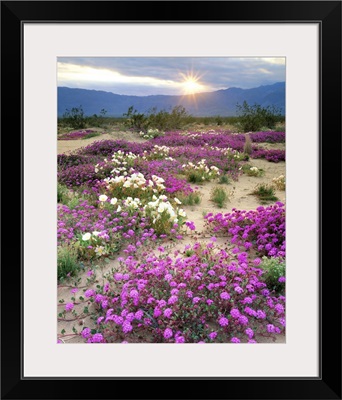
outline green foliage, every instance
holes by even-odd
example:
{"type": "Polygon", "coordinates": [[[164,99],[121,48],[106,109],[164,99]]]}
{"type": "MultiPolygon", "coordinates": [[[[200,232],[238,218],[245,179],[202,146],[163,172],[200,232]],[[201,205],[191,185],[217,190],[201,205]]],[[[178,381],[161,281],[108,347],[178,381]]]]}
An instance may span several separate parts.
{"type": "Polygon", "coordinates": [[[184,126],[192,121],[191,115],[189,115],[184,107],[179,105],[172,108],[169,112],[165,110],[157,111],[156,107],[150,109],[146,115],[135,110],[133,106],[129,107],[128,111],[122,115],[127,118],[125,123],[127,127],[132,129],[136,131],[142,131],[145,133],[150,129],[156,129],[159,131],[165,131],[179,129],[183,128],[184,126]]]}
{"type": "Polygon", "coordinates": [[[182,205],[188,205],[190,206],[197,205],[201,202],[201,198],[200,194],[196,192],[192,192],[192,193],[180,195],[178,195],[178,199],[181,201],[182,205]]]}
{"type": "Polygon", "coordinates": [[[122,115],[126,118],[125,124],[127,127],[137,131],[146,130],[148,127],[148,119],[146,115],[142,113],[138,113],[138,111],[133,107],[135,106],[130,106],[127,112],[122,115]]]}
{"type": "Polygon", "coordinates": [[[82,140],[84,139],[88,139],[94,137],[101,136],[101,133],[97,132],[92,132],[88,134],[82,138],[82,140]]]}
{"type": "Polygon", "coordinates": [[[255,167],[250,164],[244,164],[242,167],[243,173],[249,176],[253,176],[258,177],[263,176],[265,172],[263,169],[255,167]]]}
{"type": "Polygon", "coordinates": [[[77,260],[77,255],[75,249],[69,246],[59,246],[57,252],[57,269],[58,281],[61,281],[68,277],[75,276],[79,270],[79,264],[77,260]]]}
{"type": "Polygon", "coordinates": [[[285,289],[285,282],[279,282],[279,278],[285,276],[286,267],[285,262],[282,258],[271,257],[263,256],[262,258],[262,262],[259,266],[264,272],[262,277],[265,282],[270,290],[273,290],[279,293],[284,293],[285,289]]]}
{"type": "Polygon", "coordinates": [[[214,187],[211,193],[210,200],[214,202],[219,208],[223,208],[223,207],[226,203],[228,200],[228,193],[223,189],[219,187],[214,187]]]}
{"type": "Polygon", "coordinates": [[[219,179],[218,183],[221,184],[229,184],[230,182],[228,175],[221,175],[219,178],[219,179]]]}
{"type": "Polygon", "coordinates": [[[278,199],[275,195],[275,190],[273,185],[267,184],[260,184],[255,187],[255,188],[252,193],[258,197],[262,204],[264,204],[271,201],[277,201],[278,199]]]}
{"type": "Polygon", "coordinates": [[[66,204],[69,200],[69,192],[68,188],[64,185],[60,183],[57,183],[57,202],[59,203],[66,204]]]}
{"type": "Polygon", "coordinates": [[[249,105],[245,100],[242,105],[238,104],[236,106],[236,110],[239,117],[239,123],[241,127],[244,132],[257,131],[261,129],[262,127],[266,127],[270,129],[274,128],[276,124],[282,117],[281,113],[279,109],[273,106],[261,107],[259,104],[249,105]]]}
{"type": "Polygon", "coordinates": [[[70,109],[72,110],[66,109],[66,111],[63,115],[63,121],[66,125],[70,126],[75,129],[82,129],[86,127],[86,117],[84,116],[84,112],[82,107],[81,105],[78,107],[74,107],[70,109]]]}
{"type": "Polygon", "coordinates": [[[86,118],[87,124],[89,126],[95,127],[99,127],[103,126],[108,122],[106,117],[107,111],[108,110],[102,109],[101,108],[100,115],[94,114],[91,116],[86,118]]]}
{"type": "MultiPolygon", "coordinates": [[[[96,127],[100,127],[110,123],[117,122],[117,119],[111,118],[106,117],[107,110],[101,108],[100,115],[94,114],[91,116],[85,116],[84,111],[81,105],[78,107],[74,107],[70,109],[72,110],[66,109],[66,110],[62,117],[58,119],[58,124],[59,128],[63,127],[67,127],[75,129],[83,129],[89,126],[96,127]]],[[[93,137],[92,135],[88,137],[93,137]]]]}

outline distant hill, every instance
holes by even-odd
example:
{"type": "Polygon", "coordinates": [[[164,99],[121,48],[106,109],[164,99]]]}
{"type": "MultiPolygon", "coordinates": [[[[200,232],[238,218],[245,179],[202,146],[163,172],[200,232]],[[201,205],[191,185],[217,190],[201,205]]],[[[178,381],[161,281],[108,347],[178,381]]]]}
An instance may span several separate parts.
{"type": "Polygon", "coordinates": [[[100,113],[101,109],[105,109],[107,112],[106,116],[110,116],[121,117],[131,105],[139,112],[147,113],[151,108],[156,107],[158,111],[163,110],[170,111],[175,105],[182,105],[192,116],[232,116],[236,115],[236,103],[242,104],[245,100],[249,105],[258,104],[263,107],[272,106],[278,107],[285,116],[285,82],[279,82],[272,85],[267,85],[249,89],[244,89],[233,87],[212,92],[199,93],[194,96],[190,95],[179,96],[169,95],[161,95],[139,96],[120,95],[109,92],[65,87],[58,87],[58,117],[62,116],[67,109],[82,106],[84,112],[86,116],[100,113]]]}

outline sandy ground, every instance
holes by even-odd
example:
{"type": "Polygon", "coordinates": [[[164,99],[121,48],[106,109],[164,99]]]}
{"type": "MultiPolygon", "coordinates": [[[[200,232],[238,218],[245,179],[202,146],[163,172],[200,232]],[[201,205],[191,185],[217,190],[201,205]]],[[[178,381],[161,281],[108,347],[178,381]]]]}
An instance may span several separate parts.
{"type": "MultiPolygon", "coordinates": [[[[204,224],[203,212],[224,213],[230,212],[234,208],[242,210],[252,210],[257,208],[261,204],[256,196],[250,194],[256,185],[260,183],[270,183],[273,178],[285,173],[285,162],[274,163],[261,159],[256,160],[251,160],[250,164],[266,171],[263,177],[250,177],[246,175],[240,176],[238,181],[225,185],[220,185],[216,182],[209,182],[197,187],[201,195],[201,204],[194,206],[185,206],[183,207],[187,214],[187,218],[195,223],[196,230],[193,236],[188,235],[184,239],[176,245],[172,245],[172,252],[177,250],[182,251],[185,245],[193,243],[196,240],[204,240],[203,230],[204,224]],[[227,190],[229,199],[224,208],[218,208],[215,204],[210,201],[210,193],[214,186],[219,186],[227,190]]],[[[86,140],[68,141],[58,141],[58,154],[71,151],[84,146],[96,140],[103,139],[122,139],[141,142],[145,140],[130,132],[108,134],[86,140]]],[[[58,321],[58,335],[64,329],[66,334],[72,334],[73,326],[80,332],[83,328],[83,326],[92,327],[93,323],[87,315],[85,318],[79,321],[71,321],[67,322],[63,321],[58,321]]],[[[112,270],[118,268],[118,262],[114,260],[102,268],[98,268],[96,272],[96,279],[92,286],[101,285],[106,282],[104,276],[112,270]]],[[[64,308],[65,303],[71,301],[70,287],[59,286],[57,290],[58,303],[62,298],[65,302],[57,307],[57,313],[61,312],[64,308]]],[[[82,287],[87,285],[86,271],[80,274],[81,281],[78,284],[79,291],[76,295],[76,300],[83,292],[82,287]]],[[[67,343],[84,343],[84,339],[77,336],[69,336],[62,339],[67,343]]],[[[284,145],[280,144],[262,144],[263,147],[284,149],[284,145]]],[[[276,191],[276,195],[280,201],[285,203],[285,191],[276,191]]],[[[87,304],[83,303],[75,306],[76,313],[82,313],[83,309],[87,304]]],[[[274,343],[269,338],[257,337],[258,342],[265,343],[274,343]]],[[[277,335],[276,343],[285,343],[285,335],[277,335]]],[[[218,238],[218,242],[227,245],[227,239],[223,238],[218,238]]],[[[67,312],[67,319],[72,318],[71,314],[67,312]]],[[[72,285],[73,281],[63,284],[66,285],[72,285]]],[[[117,256],[124,256],[124,252],[117,256]]]]}
{"type": "MultiPolygon", "coordinates": [[[[57,140],[57,154],[61,154],[64,153],[68,154],[74,150],[84,147],[96,141],[103,140],[124,140],[128,141],[143,142],[147,140],[141,138],[138,134],[128,131],[114,132],[105,133],[100,136],[92,137],[94,138],[75,140],[57,140]]],[[[88,128],[97,131],[101,131],[97,128],[88,128]]]]}

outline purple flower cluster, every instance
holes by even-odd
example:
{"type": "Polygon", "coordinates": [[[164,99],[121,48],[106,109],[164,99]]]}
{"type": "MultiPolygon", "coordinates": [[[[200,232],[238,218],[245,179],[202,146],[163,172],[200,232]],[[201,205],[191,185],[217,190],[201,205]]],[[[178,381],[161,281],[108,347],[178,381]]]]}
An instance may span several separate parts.
{"type": "MultiPolygon", "coordinates": [[[[214,215],[210,213],[205,216],[206,222],[206,228],[211,232],[225,234],[230,238],[231,243],[236,245],[236,251],[246,250],[251,248],[258,252],[260,256],[264,255],[274,257],[279,256],[285,258],[285,211],[284,204],[279,201],[274,204],[267,207],[260,206],[255,210],[248,211],[233,209],[231,213],[222,214],[222,213],[214,215]]],[[[258,258],[255,262],[256,266],[260,261],[258,258]]]]}
{"type": "Polygon", "coordinates": [[[251,157],[255,159],[261,158],[265,158],[268,161],[277,163],[280,161],[285,161],[285,150],[273,149],[267,150],[269,149],[257,149],[252,152],[251,157]]]}
{"type": "Polygon", "coordinates": [[[86,130],[75,131],[63,134],[58,136],[58,140],[76,140],[81,139],[88,135],[89,133],[93,133],[95,131],[88,129],[86,130]]]}
{"type": "Polygon", "coordinates": [[[234,343],[247,342],[255,337],[255,333],[270,335],[284,333],[285,297],[272,295],[270,291],[265,295],[266,284],[262,279],[263,271],[255,267],[253,260],[249,261],[245,253],[238,253],[233,257],[220,248],[213,248],[196,243],[192,248],[196,253],[189,257],[172,259],[166,254],[145,253],[144,259],[140,261],[131,256],[121,261],[128,273],[114,273],[115,285],[108,283],[106,292],[99,288],[95,297],[100,294],[102,302],[107,301],[111,308],[105,311],[95,300],[93,304],[99,317],[105,317],[99,322],[98,330],[103,336],[103,340],[112,341],[114,337],[119,341],[138,342],[141,335],[150,342],[189,343],[230,342],[234,343]],[[242,293],[236,292],[235,287],[241,287],[242,293]],[[208,271],[215,271],[209,275],[208,271]]]}
{"type": "Polygon", "coordinates": [[[269,131],[267,132],[255,132],[250,134],[250,139],[251,137],[252,142],[258,143],[262,143],[266,142],[271,143],[285,143],[285,132],[281,132],[269,131]]]}
{"type": "Polygon", "coordinates": [[[95,141],[90,144],[89,145],[78,150],[75,154],[81,155],[110,156],[115,152],[119,150],[123,151],[125,153],[131,152],[137,155],[142,155],[145,150],[147,151],[152,150],[153,146],[152,142],[136,143],[138,142],[131,142],[123,140],[102,140],[98,141],[95,141]]]}
{"type": "MultiPolygon", "coordinates": [[[[89,204],[87,200],[84,200],[72,210],[65,205],[58,205],[57,234],[58,244],[69,243],[77,239],[81,235],[87,232],[100,232],[96,238],[109,245],[115,254],[125,243],[127,251],[135,252],[141,245],[150,241],[154,241],[159,237],[152,228],[148,228],[150,224],[148,218],[142,217],[139,211],[129,214],[123,211],[119,213],[102,208],[98,208],[89,204]]],[[[176,236],[177,231],[173,232],[176,236]]],[[[172,232],[169,236],[173,236],[172,232]]]]}

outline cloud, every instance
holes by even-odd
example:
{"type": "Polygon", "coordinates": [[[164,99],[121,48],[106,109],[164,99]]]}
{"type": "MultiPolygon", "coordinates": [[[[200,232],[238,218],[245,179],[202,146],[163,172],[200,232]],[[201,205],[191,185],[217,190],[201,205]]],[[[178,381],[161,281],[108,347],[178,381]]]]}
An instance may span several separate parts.
{"type": "Polygon", "coordinates": [[[191,57],[86,57],[59,57],[58,62],[58,84],[62,86],[92,88],[96,88],[120,94],[182,94],[184,87],[184,76],[192,75],[198,77],[197,83],[201,85],[202,91],[211,91],[233,87],[250,88],[273,83],[285,80],[285,57],[279,57],[191,57]]]}

